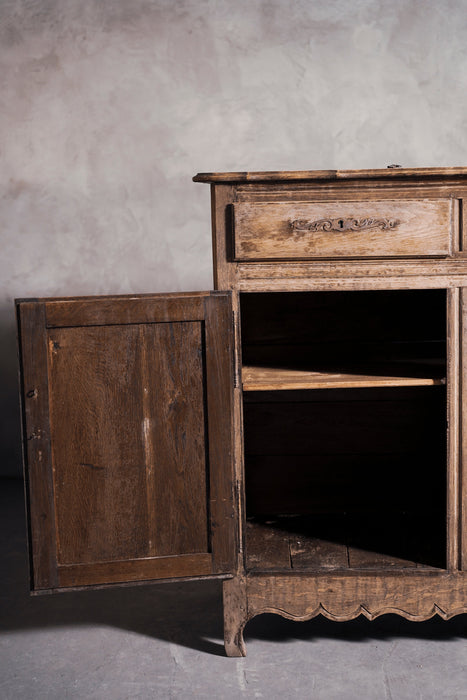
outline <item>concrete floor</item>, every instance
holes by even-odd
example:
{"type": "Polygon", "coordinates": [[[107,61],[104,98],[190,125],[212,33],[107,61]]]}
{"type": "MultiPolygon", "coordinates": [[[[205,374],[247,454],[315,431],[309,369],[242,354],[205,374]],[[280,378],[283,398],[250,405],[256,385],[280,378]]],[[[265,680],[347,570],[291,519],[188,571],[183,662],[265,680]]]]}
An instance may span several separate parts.
{"type": "Polygon", "coordinates": [[[261,616],[248,623],[245,636],[248,655],[247,659],[226,659],[222,643],[221,585],[217,582],[173,584],[63,594],[31,598],[28,589],[21,483],[15,480],[0,481],[0,563],[0,700],[62,700],[69,698],[125,700],[139,698],[269,698],[305,698],[350,700],[467,698],[467,615],[445,622],[437,618],[425,623],[411,623],[391,615],[371,623],[364,619],[339,624],[320,619],[297,624],[275,616],[261,616]]]}

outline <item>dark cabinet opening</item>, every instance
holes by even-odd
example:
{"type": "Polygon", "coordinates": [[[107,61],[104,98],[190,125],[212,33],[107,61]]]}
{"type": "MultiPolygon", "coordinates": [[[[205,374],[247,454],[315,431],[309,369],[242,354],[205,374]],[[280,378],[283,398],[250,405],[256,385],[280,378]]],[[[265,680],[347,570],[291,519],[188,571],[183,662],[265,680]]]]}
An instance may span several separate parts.
{"type": "Polygon", "coordinates": [[[446,508],[447,456],[446,433],[446,290],[388,291],[269,293],[244,293],[241,298],[246,515],[246,568],[250,571],[295,571],[446,568],[446,508]]]}

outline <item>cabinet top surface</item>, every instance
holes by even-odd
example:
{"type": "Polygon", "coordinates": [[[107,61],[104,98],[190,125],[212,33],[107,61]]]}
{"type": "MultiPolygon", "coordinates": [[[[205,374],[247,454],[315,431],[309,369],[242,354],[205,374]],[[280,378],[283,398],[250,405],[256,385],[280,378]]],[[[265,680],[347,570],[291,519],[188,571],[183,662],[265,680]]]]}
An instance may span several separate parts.
{"type": "Polygon", "coordinates": [[[390,167],[380,169],[342,170],[278,171],[260,172],[235,172],[199,173],[193,177],[194,182],[215,183],[233,183],[297,181],[316,180],[340,180],[384,178],[384,179],[438,177],[467,177],[467,167],[440,167],[412,168],[390,167]]]}

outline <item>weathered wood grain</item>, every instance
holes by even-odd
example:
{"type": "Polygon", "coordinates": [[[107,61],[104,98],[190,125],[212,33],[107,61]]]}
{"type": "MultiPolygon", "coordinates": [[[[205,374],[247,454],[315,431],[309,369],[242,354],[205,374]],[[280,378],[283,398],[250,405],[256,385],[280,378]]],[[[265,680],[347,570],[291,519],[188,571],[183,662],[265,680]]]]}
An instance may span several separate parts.
{"type": "Polygon", "coordinates": [[[350,620],[362,615],[372,620],[382,614],[393,613],[414,621],[427,620],[437,614],[444,619],[467,612],[466,593],[467,580],[463,574],[427,573],[421,574],[415,571],[401,575],[389,573],[358,575],[325,574],[312,576],[256,575],[249,576],[246,581],[246,592],[248,603],[247,619],[266,612],[273,612],[294,620],[310,619],[320,614],[332,620],[339,621],[350,620]]]}
{"type": "Polygon", "coordinates": [[[88,564],[79,564],[58,566],[58,586],[62,588],[71,588],[85,586],[100,586],[104,581],[109,584],[132,582],[143,580],[174,578],[190,578],[212,574],[212,555],[207,553],[199,553],[165,557],[143,558],[101,562],[95,561],[88,564]]]}
{"type": "MultiPolygon", "coordinates": [[[[380,369],[381,374],[362,374],[347,372],[317,372],[278,367],[242,366],[242,382],[244,391],[288,390],[307,389],[344,388],[398,386],[430,386],[445,383],[445,377],[427,376],[399,376],[390,373],[391,369],[397,371],[397,368],[389,367],[385,368],[383,364],[380,369]]],[[[418,367],[413,365],[414,374],[420,373],[429,375],[432,368],[421,363],[418,367]]]]}
{"type": "Polygon", "coordinates": [[[232,293],[232,306],[234,317],[234,334],[235,340],[234,363],[234,387],[233,410],[234,454],[234,465],[235,495],[237,507],[238,544],[237,573],[242,572],[244,567],[245,521],[244,456],[244,443],[243,392],[241,382],[241,375],[242,359],[240,295],[236,289],[232,293]]]}
{"type": "Polygon", "coordinates": [[[448,426],[447,435],[447,543],[447,564],[449,569],[453,571],[458,570],[460,563],[460,496],[459,489],[460,467],[459,463],[460,455],[460,413],[459,406],[460,358],[460,290],[456,288],[448,291],[447,302],[447,422],[448,426]]]}
{"type": "Polygon", "coordinates": [[[242,657],[246,656],[246,651],[243,639],[243,630],[248,618],[248,602],[246,592],[246,583],[245,578],[240,576],[224,582],[223,587],[224,629],[224,643],[227,656],[232,657],[242,657]]]}
{"type": "Polygon", "coordinates": [[[361,179],[381,178],[387,180],[407,179],[411,177],[423,178],[440,177],[467,177],[467,167],[440,168],[432,167],[430,168],[397,168],[350,170],[329,170],[295,171],[235,172],[199,173],[192,178],[194,182],[214,183],[266,182],[270,183],[279,182],[291,182],[305,180],[361,179]]]}
{"type": "Polygon", "coordinates": [[[435,275],[431,276],[415,275],[409,278],[404,276],[390,277],[379,276],[376,269],[372,278],[336,277],[319,277],[299,278],[292,280],[290,278],[272,277],[268,280],[263,278],[254,280],[244,279],[239,279],[238,285],[240,292],[286,292],[292,289],[296,291],[352,291],[428,289],[450,289],[465,286],[467,281],[467,275],[435,275]]]}
{"type": "Polygon", "coordinates": [[[325,184],[318,181],[308,181],[289,183],[252,183],[235,185],[235,202],[268,202],[272,203],[287,201],[291,202],[318,201],[336,202],[355,201],[369,202],[380,200],[392,200],[396,199],[402,202],[415,199],[442,199],[449,198],[462,201],[466,197],[467,185],[467,179],[456,179],[439,177],[428,180],[418,179],[413,179],[398,181],[368,180],[363,184],[360,180],[330,181],[325,184]]]}
{"type": "Polygon", "coordinates": [[[318,257],[342,258],[347,257],[420,257],[449,255],[452,247],[452,199],[439,200],[423,200],[359,202],[247,203],[233,204],[234,216],[235,255],[237,260],[304,259],[318,257]]]}
{"type": "Polygon", "coordinates": [[[56,587],[57,583],[57,560],[51,447],[50,442],[49,398],[49,382],[47,362],[47,341],[44,304],[33,302],[24,302],[16,304],[20,363],[20,378],[22,411],[23,455],[28,531],[28,543],[30,563],[30,584],[32,588],[56,587]]]}
{"type": "Polygon", "coordinates": [[[460,361],[460,384],[458,388],[459,394],[459,429],[460,429],[458,489],[459,497],[459,527],[458,531],[460,554],[460,566],[463,571],[467,571],[467,289],[464,287],[460,289],[460,317],[459,321],[460,361]]]}
{"type": "Polygon", "coordinates": [[[331,542],[307,536],[296,536],[290,539],[290,551],[291,567],[293,571],[310,571],[314,570],[325,571],[331,569],[349,569],[349,549],[347,545],[337,542],[331,542]]]}
{"type": "MultiPolygon", "coordinates": [[[[315,280],[321,279],[325,283],[329,280],[343,280],[348,279],[353,282],[355,287],[368,281],[378,288],[378,278],[405,280],[406,288],[411,289],[412,280],[426,279],[428,289],[431,285],[431,277],[448,279],[452,277],[457,278],[467,275],[466,264],[465,260],[452,258],[439,260],[386,260],[383,265],[380,261],[370,260],[326,261],[322,260],[284,263],[277,262],[249,263],[242,263],[232,264],[240,278],[243,286],[247,280],[256,281],[261,284],[267,280],[287,280],[290,292],[295,289],[297,281],[306,279],[315,280]]],[[[439,287],[451,286],[448,284],[440,284],[439,287]]]]}
{"type": "Polygon", "coordinates": [[[65,299],[46,299],[46,311],[47,327],[84,326],[115,325],[204,320],[204,300],[208,293],[194,293],[192,294],[174,294],[144,295],[113,297],[89,297],[65,299]]]}
{"type": "Polygon", "coordinates": [[[205,317],[206,413],[208,417],[207,432],[207,440],[209,448],[210,484],[210,534],[213,557],[213,571],[217,573],[233,572],[236,568],[238,549],[238,516],[234,467],[233,398],[234,385],[233,356],[234,328],[230,293],[215,292],[205,300],[205,317]]]}
{"type": "Polygon", "coordinates": [[[437,532],[437,527],[442,524],[441,518],[434,523],[429,513],[417,513],[409,517],[404,513],[397,513],[397,505],[393,511],[383,511],[386,505],[382,504],[383,513],[371,512],[354,515],[348,514],[317,516],[282,516],[257,519],[250,517],[246,529],[246,551],[245,566],[248,573],[284,572],[321,573],[328,571],[380,571],[405,569],[434,570],[445,570],[444,554],[445,540],[442,530],[437,532]]]}
{"type": "Polygon", "coordinates": [[[145,456],[146,460],[147,502],[149,529],[148,553],[157,556],[165,556],[209,551],[208,494],[209,471],[205,432],[206,428],[204,373],[203,363],[205,350],[202,325],[199,321],[152,324],[140,327],[141,347],[144,353],[143,382],[142,393],[144,410],[143,427],[145,456]]]}
{"type": "Polygon", "coordinates": [[[33,553],[38,563],[34,583],[35,589],[97,585],[162,576],[168,578],[230,573],[235,570],[237,544],[233,497],[231,398],[233,389],[232,356],[233,328],[229,294],[199,294],[168,297],[165,309],[163,294],[154,299],[154,310],[149,297],[19,303],[26,386],[32,400],[40,397],[43,404],[37,420],[26,419],[36,438],[45,441],[40,451],[29,454],[29,473],[41,480],[31,501],[33,553]],[[50,329],[46,331],[48,305],[56,311],[50,329]],[[50,420],[51,460],[45,453],[49,438],[50,420]],[[50,407],[43,400],[50,396],[50,407]],[[135,323],[131,314],[134,303],[135,323]]]}
{"type": "Polygon", "coordinates": [[[291,569],[291,555],[289,541],[289,532],[280,528],[278,524],[273,527],[266,523],[262,523],[247,521],[245,530],[246,538],[246,544],[245,551],[246,553],[245,564],[247,571],[258,570],[265,572],[268,571],[286,571],[291,569]]]}
{"type": "Polygon", "coordinates": [[[54,498],[56,517],[58,564],[68,564],[148,556],[148,513],[146,499],[145,460],[143,434],[144,421],[142,395],[141,350],[138,326],[106,326],[86,328],[63,328],[51,330],[48,335],[49,382],[51,435],[54,472],[54,498]]]}

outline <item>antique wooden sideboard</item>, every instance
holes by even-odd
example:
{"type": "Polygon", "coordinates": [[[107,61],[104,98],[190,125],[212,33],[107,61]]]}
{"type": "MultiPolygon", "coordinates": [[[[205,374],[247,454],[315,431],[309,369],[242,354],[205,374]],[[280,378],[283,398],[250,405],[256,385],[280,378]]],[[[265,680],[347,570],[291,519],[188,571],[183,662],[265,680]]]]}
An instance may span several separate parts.
{"type": "Polygon", "coordinates": [[[198,174],[193,180],[211,184],[215,292],[22,300],[17,302],[20,349],[25,468],[32,590],[38,592],[153,581],[223,577],[226,654],[244,656],[243,630],[248,619],[268,611],[301,621],[321,614],[338,621],[393,612],[415,621],[467,612],[467,360],[467,226],[462,207],[467,194],[467,168],[386,169],[382,170],[198,174]]]}

